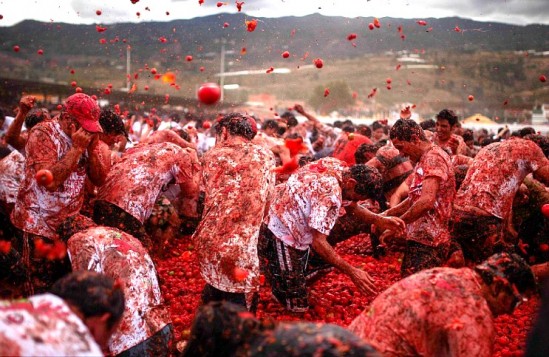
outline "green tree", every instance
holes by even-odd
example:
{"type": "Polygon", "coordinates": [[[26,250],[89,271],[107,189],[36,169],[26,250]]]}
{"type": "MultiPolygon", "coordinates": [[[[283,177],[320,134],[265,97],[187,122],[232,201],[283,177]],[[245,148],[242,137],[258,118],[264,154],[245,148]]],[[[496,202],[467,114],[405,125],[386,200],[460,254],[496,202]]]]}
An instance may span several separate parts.
{"type": "Polygon", "coordinates": [[[347,83],[343,81],[336,81],[327,83],[325,86],[321,85],[316,86],[308,102],[311,106],[321,114],[325,114],[342,109],[344,109],[354,104],[354,99],[347,83]]]}

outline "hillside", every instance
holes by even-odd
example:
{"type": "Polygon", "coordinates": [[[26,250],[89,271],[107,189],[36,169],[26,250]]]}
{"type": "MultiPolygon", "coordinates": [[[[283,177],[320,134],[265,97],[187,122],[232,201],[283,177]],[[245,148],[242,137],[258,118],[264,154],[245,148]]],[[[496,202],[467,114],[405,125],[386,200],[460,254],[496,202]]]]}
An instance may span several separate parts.
{"type": "Polygon", "coordinates": [[[97,32],[95,25],[75,25],[26,21],[11,27],[0,28],[1,77],[25,79],[69,84],[74,80],[80,86],[104,88],[111,83],[114,89],[126,87],[126,48],[131,45],[131,78],[138,92],[158,93],[192,98],[201,82],[219,80],[221,42],[226,50],[225,72],[259,70],[262,74],[243,76],[226,77],[225,83],[238,84],[241,89],[226,93],[226,101],[245,101],[255,94],[266,93],[276,96],[274,106],[297,101],[305,101],[326,112],[337,106],[341,96],[354,96],[356,110],[362,108],[366,113],[387,111],[406,102],[417,104],[419,110],[431,111],[446,105],[456,107],[465,114],[471,111],[491,112],[503,116],[503,102],[514,108],[530,107],[537,102],[549,102],[547,86],[538,80],[539,74],[549,75],[549,56],[544,57],[541,52],[549,49],[549,26],[541,25],[520,26],[478,22],[460,18],[426,19],[427,25],[423,27],[413,20],[380,18],[381,27],[369,30],[368,25],[374,18],[347,18],[316,15],[271,19],[259,18],[254,32],[246,31],[245,21],[252,19],[243,14],[223,14],[214,16],[161,23],[149,22],[137,24],[124,23],[106,26],[105,32],[97,32]],[[150,70],[154,66],[159,74],[171,72],[177,77],[173,86],[155,79],[150,70]],[[270,68],[289,68],[290,74],[263,74],[270,68]],[[324,99],[322,94],[329,86],[342,88],[343,94],[333,91],[324,99]],[[318,70],[311,65],[314,58],[322,58],[325,66],[318,70]],[[378,93],[371,99],[366,96],[376,87],[378,93]],[[290,51],[288,60],[281,57],[282,51],[290,51]],[[356,34],[356,39],[348,41],[348,34],[356,34]],[[391,90],[387,89],[387,78],[391,79],[391,90]],[[472,103],[466,99],[469,95],[476,97],[472,103]],[[192,61],[184,60],[187,55],[193,55],[192,61]],[[20,47],[19,53],[12,50],[15,45],[20,47]],[[36,54],[39,49],[43,49],[43,55],[36,54]]]}

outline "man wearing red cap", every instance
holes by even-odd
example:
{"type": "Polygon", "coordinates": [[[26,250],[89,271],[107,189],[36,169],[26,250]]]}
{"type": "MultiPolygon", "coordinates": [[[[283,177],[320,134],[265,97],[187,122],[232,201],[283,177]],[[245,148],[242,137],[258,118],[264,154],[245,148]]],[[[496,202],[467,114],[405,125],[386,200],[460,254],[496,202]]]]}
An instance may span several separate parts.
{"type": "Polygon", "coordinates": [[[30,131],[26,147],[26,162],[25,175],[19,191],[17,201],[11,215],[11,222],[18,228],[16,248],[22,255],[23,262],[29,270],[25,284],[24,294],[28,295],[46,290],[54,281],[66,272],[67,264],[62,262],[44,259],[40,257],[41,248],[36,251],[36,245],[48,247],[58,241],[57,227],[67,218],[79,214],[83,201],[83,189],[86,178],[99,187],[103,184],[110,167],[110,158],[101,154],[101,147],[107,144],[100,141],[98,135],[102,131],[99,121],[100,109],[96,101],[81,92],[68,97],[60,115],[53,120],[41,122],[30,131]],[[47,170],[53,178],[50,182],[39,182],[34,178],[40,170],[47,170]]]}

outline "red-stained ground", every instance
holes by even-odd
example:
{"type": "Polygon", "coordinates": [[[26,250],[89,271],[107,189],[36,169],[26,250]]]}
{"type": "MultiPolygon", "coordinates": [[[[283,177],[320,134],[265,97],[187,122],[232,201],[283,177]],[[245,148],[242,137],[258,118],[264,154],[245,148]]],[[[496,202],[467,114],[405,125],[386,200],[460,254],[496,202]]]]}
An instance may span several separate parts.
{"type": "MultiPolygon", "coordinates": [[[[332,271],[315,282],[310,288],[310,302],[313,307],[309,312],[302,314],[287,313],[281,306],[271,298],[270,288],[265,285],[261,290],[257,317],[279,320],[297,320],[320,321],[338,324],[345,327],[370,303],[373,298],[358,292],[350,279],[337,271],[332,271]]],[[[183,237],[173,242],[164,259],[156,260],[163,291],[170,308],[175,329],[176,340],[186,339],[196,310],[200,302],[200,295],[204,282],[199,275],[195,251],[189,237],[183,237]]],[[[537,297],[520,305],[512,316],[506,315],[496,318],[497,334],[493,356],[522,356],[525,344],[526,335],[532,324],[539,302],[537,297]]],[[[365,269],[376,279],[380,292],[400,279],[399,269],[401,253],[390,253],[377,260],[365,254],[359,235],[338,245],[337,252],[355,266],[365,269]]]]}

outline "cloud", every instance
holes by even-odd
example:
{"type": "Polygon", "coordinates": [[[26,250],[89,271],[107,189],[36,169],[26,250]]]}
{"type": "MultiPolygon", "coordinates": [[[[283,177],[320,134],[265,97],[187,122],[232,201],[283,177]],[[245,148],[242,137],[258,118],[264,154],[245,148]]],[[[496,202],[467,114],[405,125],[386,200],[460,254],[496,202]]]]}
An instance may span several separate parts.
{"type": "MultiPolygon", "coordinates": [[[[482,21],[492,21],[517,24],[525,24],[538,23],[549,24],[549,0],[543,0],[331,0],[245,0],[241,11],[252,17],[263,17],[302,16],[314,13],[320,13],[327,16],[362,17],[387,17],[420,19],[432,17],[436,18],[457,16],[482,21]]],[[[217,7],[217,0],[205,0],[201,6],[197,0],[139,0],[135,5],[129,0],[35,0],[4,0],[0,5],[0,13],[5,17],[0,22],[0,26],[9,26],[25,19],[75,23],[103,23],[151,21],[168,21],[178,19],[186,19],[222,13],[237,13],[237,8],[234,0],[223,1],[223,6],[217,7]],[[102,10],[102,16],[95,15],[98,9],[102,10]],[[141,14],[138,18],[136,12],[141,14]]]]}

